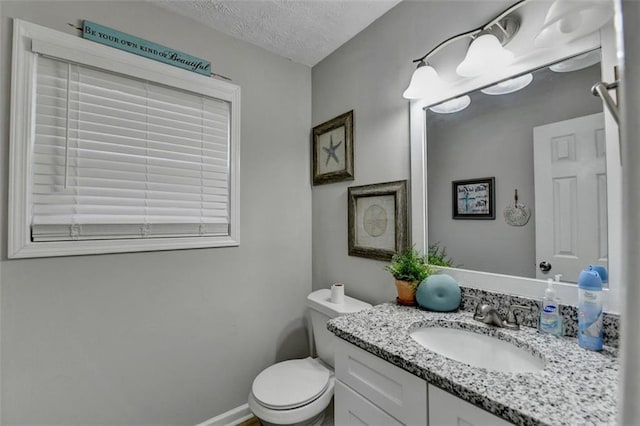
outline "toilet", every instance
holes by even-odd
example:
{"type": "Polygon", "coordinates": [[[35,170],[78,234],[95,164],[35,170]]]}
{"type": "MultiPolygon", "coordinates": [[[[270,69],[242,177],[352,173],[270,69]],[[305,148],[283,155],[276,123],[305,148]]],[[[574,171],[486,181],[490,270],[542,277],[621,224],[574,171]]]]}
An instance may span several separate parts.
{"type": "Polygon", "coordinates": [[[284,361],[271,366],[262,371],[254,380],[248,400],[249,409],[265,425],[321,425],[324,419],[326,410],[332,399],[334,391],[334,361],[333,344],[335,337],[326,327],[326,322],[330,319],[344,314],[356,312],[371,307],[371,305],[345,295],[343,304],[335,304],[331,302],[331,292],[328,288],[312,292],[307,298],[307,306],[310,312],[313,336],[318,357],[284,361]]]}

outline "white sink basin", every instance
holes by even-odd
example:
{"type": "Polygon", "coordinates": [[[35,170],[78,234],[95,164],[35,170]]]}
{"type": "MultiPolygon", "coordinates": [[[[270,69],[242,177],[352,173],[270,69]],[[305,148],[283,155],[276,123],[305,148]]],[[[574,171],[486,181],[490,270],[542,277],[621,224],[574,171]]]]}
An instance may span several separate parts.
{"type": "Polygon", "coordinates": [[[465,330],[452,328],[434,327],[424,327],[413,331],[409,334],[415,341],[429,350],[454,360],[474,366],[502,372],[537,372],[544,370],[544,361],[523,349],[519,348],[512,344],[494,337],[465,330]]]}

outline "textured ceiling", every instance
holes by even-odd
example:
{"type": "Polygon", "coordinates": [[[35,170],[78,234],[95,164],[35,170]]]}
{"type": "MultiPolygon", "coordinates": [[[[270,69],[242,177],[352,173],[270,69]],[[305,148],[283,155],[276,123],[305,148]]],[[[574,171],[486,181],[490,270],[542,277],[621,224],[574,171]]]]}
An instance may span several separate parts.
{"type": "Polygon", "coordinates": [[[155,3],[180,14],[197,20],[221,32],[246,41],[298,63],[310,66],[315,65],[402,0],[150,0],[155,3]]]}

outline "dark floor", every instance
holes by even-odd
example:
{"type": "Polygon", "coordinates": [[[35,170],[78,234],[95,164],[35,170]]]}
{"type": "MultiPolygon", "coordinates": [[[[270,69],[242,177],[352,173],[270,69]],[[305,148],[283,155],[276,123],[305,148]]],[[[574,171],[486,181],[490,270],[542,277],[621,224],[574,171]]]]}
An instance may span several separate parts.
{"type": "Polygon", "coordinates": [[[254,417],[251,418],[239,424],[238,426],[261,426],[259,419],[254,416],[254,417]]]}

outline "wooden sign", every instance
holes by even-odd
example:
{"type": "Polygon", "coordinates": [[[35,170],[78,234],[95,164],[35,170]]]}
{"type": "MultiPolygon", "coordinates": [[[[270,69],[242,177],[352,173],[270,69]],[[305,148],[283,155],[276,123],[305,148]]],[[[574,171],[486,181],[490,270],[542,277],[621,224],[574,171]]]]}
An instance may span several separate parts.
{"type": "Polygon", "coordinates": [[[152,42],[85,20],[83,24],[83,38],[138,55],[204,75],[211,76],[211,66],[210,62],[152,42]]]}

